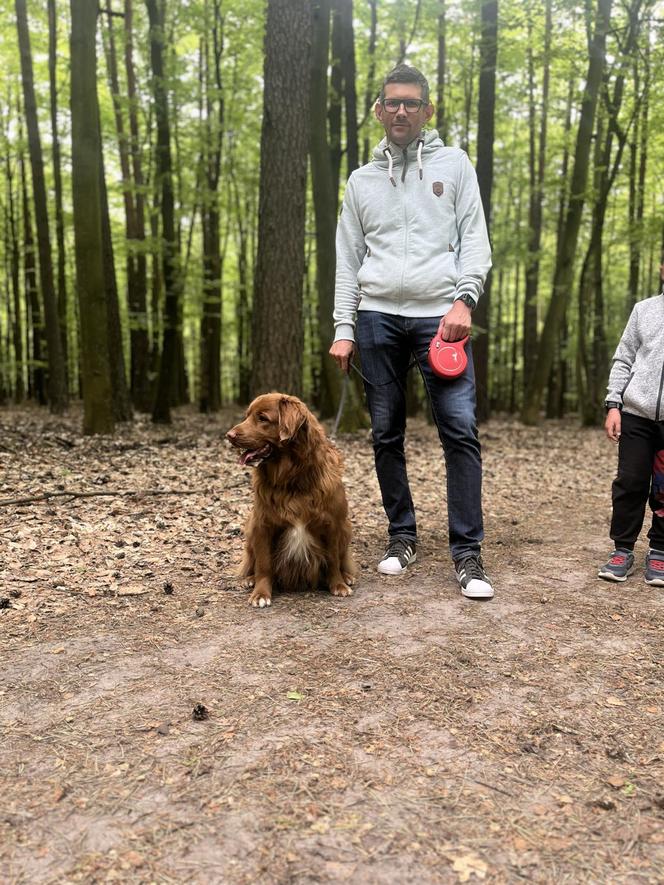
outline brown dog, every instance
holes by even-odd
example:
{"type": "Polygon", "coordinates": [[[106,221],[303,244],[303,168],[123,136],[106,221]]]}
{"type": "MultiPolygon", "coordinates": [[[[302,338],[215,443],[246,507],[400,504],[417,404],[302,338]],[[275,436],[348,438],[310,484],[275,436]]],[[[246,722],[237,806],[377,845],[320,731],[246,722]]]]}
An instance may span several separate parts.
{"type": "Polygon", "coordinates": [[[342,482],[342,461],[317,419],[298,398],[279,393],[270,393],[257,397],[248,407],[245,420],[228,431],[226,437],[232,445],[242,450],[239,463],[256,468],[253,475],[253,507],[245,527],[246,545],[241,573],[253,587],[249,602],[256,607],[270,606],[273,587],[288,589],[317,586],[323,582],[334,596],[350,596],[355,571],[349,550],[351,532],[346,495],[342,482]]]}

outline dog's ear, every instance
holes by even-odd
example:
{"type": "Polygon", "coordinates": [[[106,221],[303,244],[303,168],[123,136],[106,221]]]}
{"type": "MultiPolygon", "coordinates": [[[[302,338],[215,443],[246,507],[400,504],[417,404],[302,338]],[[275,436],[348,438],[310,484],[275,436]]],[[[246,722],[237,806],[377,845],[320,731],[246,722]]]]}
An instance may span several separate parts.
{"type": "Polygon", "coordinates": [[[307,421],[307,413],[303,404],[298,400],[287,397],[282,397],[279,403],[279,437],[280,441],[285,442],[290,441],[307,421]]]}

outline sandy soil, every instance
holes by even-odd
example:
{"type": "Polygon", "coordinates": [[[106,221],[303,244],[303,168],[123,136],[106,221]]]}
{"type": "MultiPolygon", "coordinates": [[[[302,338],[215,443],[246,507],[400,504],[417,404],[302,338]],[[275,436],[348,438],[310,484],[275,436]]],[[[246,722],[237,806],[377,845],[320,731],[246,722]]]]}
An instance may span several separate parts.
{"type": "Polygon", "coordinates": [[[496,419],[483,428],[486,530],[485,562],[498,591],[493,602],[471,603],[459,596],[447,551],[444,484],[435,432],[423,422],[413,422],[409,440],[410,473],[421,525],[417,564],[402,578],[383,578],[374,571],[385,537],[368,435],[341,437],[361,575],[354,597],[341,601],[321,592],[278,595],[270,609],[252,610],[233,577],[242,551],[241,527],[249,505],[248,478],[221,437],[236,415],[205,419],[183,410],[167,430],[140,421],[111,439],[91,440],[78,436],[76,416],[64,420],[27,409],[0,413],[0,878],[3,883],[367,883],[545,882],[661,883],[664,869],[664,591],[645,586],[641,569],[622,586],[598,582],[594,572],[606,555],[610,492],[616,452],[598,430],[581,430],[572,422],[531,429],[496,419]],[[94,497],[55,497],[16,505],[5,502],[68,490],[94,497]]]}

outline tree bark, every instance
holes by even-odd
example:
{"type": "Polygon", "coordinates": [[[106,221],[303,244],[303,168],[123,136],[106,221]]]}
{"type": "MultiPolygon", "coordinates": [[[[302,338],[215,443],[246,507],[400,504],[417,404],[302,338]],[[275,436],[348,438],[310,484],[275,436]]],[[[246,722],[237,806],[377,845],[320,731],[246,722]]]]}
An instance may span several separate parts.
{"type": "Polygon", "coordinates": [[[81,357],[84,412],[83,429],[86,434],[111,433],[114,428],[108,333],[108,320],[103,257],[101,171],[100,166],[101,148],[96,85],[96,40],[97,4],[84,0],[70,0],[72,29],[71,34],[72,193],[73,199],[77,284],[81,330],[81,357]]]}
{"type": "Polygon", "coordinates": [[[529,230],[523,329],[523,351],[524,379],[530,378],[534,365],[537,350],[539,270],[542,228],[542,208],[544,193],[544,179],[546,160],[546,146],[549,93],[551,32],[552,28],[551,0],[546,0],[542,87],[541,100],[541,117],[538,125],[535,103],[535,83],[532,30],[529,18],[528,72],[529,84],[529,167],[530,185],[528,230],[529,230]],[[537,145],[536,132],[539,124],[539,141],[537,145]]]}
{"type": "Polygon", "coordinates": [[[610,24],[611,0],[598,0],[595,30],[589,49],[589,62],[577,136],[570,195],[563,233],[560,253],[555,269],[552,294],[539,345],[535,367],[528,387],[522,415],[523,422],[532,425],[539,421],[541,400],[549,375],[561,325],[573,279],[574,263],[579,231],[585,200],[592,132],[605,58],[606,35],[610,24]]]}
{"type": "Polygon", "coordinates": [[[43,158],[38,123],[29,30],[25,0],[15,0],[16,15],[24,100],[24,109],[28,134],[28,143],[30,156],[39,259],[39,270],[42,299],[44,310],[48,359],[48,395],[51,411],[56,414],[62,414],[67,406],[67,385],[58,314],[57,298],[54,285],[47,202],[43,158]]]}
{"type": "Polygon", "coordinates": [[[446,44],[447,29],[446,10],[447,0],[439,0],[438,6],[439,10],[437,22],[437,82],[436,105],[436,127],[442,140],[446,144],[447,136],[446,105],[445,105],[446,71],[447,67],[446,44]]]}
{"type": "MultiPolygon", "coordinates": [[[[335,242],[338,183],[335,179],[334,152],[330,152],[326,135],[325,116],[328,87],[327,77],[330,9],[330,0],[320,0],[314,4],[313,44],[311,66],[310,110],[310,157],[316,233],[317,302],[318,338],[320,349],[320,368],[318,408],[322,417],[332,417],[336,412],[341,398],[343,379],[336,365],[327,352],[334,337],[333,317],[335,276],[335,242]]],[[[366,418],[356,386],[352,384],[340,426],[346,431],[366,425],[366,418]]]]}
{"type": "MultiPolygon", "coordinates": [[[[487,226],[491,233],[491,205],[493,182],[493,159],[496,69],[498,33],[498,0],[482,0],[481,11],[480,69],[478,105],[477,164],[477,175],[487,226]]],[[[473,342],[473,355],[475,368],[478,421],[488,420],[490,411],[489,400],[489,348],[491,273],[489,273],[473,319],[477,329],[473,342]]]]}
{"type": "Polygon", "coordinates": [[[57,121],[58,106],[57,98],[57,22],[55,0],[47,0],[49,35],[49,84],[53,173],[54,177],[55,219],[57,250],[57,300],[63,358],[65,366],[65,373],[67,382],[68,338],[66,260],[62,178],[60,142],[57,121]]]}
{"type": "Polygon", "coordinates": [[[181,323],[181,289],[178,268],[178,245],[175,221],[175,210],[172,169],[170,124],[167,92],[164,71],[164,7],[155,0],[146,0],[150,26],[150,51],[152,74],[152,84],[157,133],[155,172],[160,194],[162,229],[162,276],[165,292],[163,320],[163,340],[159,365],[156,393],[152,416],[154,423],[171,423],[170,407],[173,393],[179,382],[177,375],[179,355],[178,348],[178,333],[181,323]]]}
{"type": "Polygon", "coordinates": [[[14,351],[14,376],[13,385],[15,402],[20,403],[25,399],[25,383],[24,379],[25,365],[25,358],[23,340],[20,283],[20,253],[18,237],[18,228],[17,207],[14,194],[14,173],[8,152],[5,159],[7,201],[8,199],[6,228],[7,248],[13,313],[12,322],[12,339],[14,351]]]}
{"type": "Polygon", "coordinates": [[[279,389],[298,395],[302,388],[303,329],[302,304],[304,260],[304,229],[306,194],[307,146],[309,131],[309,85],[312,30],[312,9],[308,0],[268,0],[265,43],[263,120],[261,135],[261,153],[258,245],[253,306],[251,391],[253,395],[270,390],[279,389]]]}

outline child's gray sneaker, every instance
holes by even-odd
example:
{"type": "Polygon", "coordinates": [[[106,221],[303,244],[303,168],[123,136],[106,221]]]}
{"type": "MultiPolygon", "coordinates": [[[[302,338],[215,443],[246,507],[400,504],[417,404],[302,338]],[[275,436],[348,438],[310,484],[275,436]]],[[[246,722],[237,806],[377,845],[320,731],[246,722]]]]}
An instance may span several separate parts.
{"type": "Polygon", "coordinates": [[[629,575],[634,571],[634,555],[632,551],[616,548],[604,566],[601,567],[598,572],[598,577],[607,580],[615,582],[624,582],[629,575]]]}
{"type": "Polygon", "coordinates": [[[664,552],[656,550],[650,549],[646,555],[645,582],[650,585],[655,586],[664,586],[664,552]]]}
{"type": "Polygon", "coordinates": [[[377,567],[379,572],[389,575],[399,575],[406,569],[408,565],[416,560],[416,542],[397,537],[390,541],[383,557],[377,567]]]}

